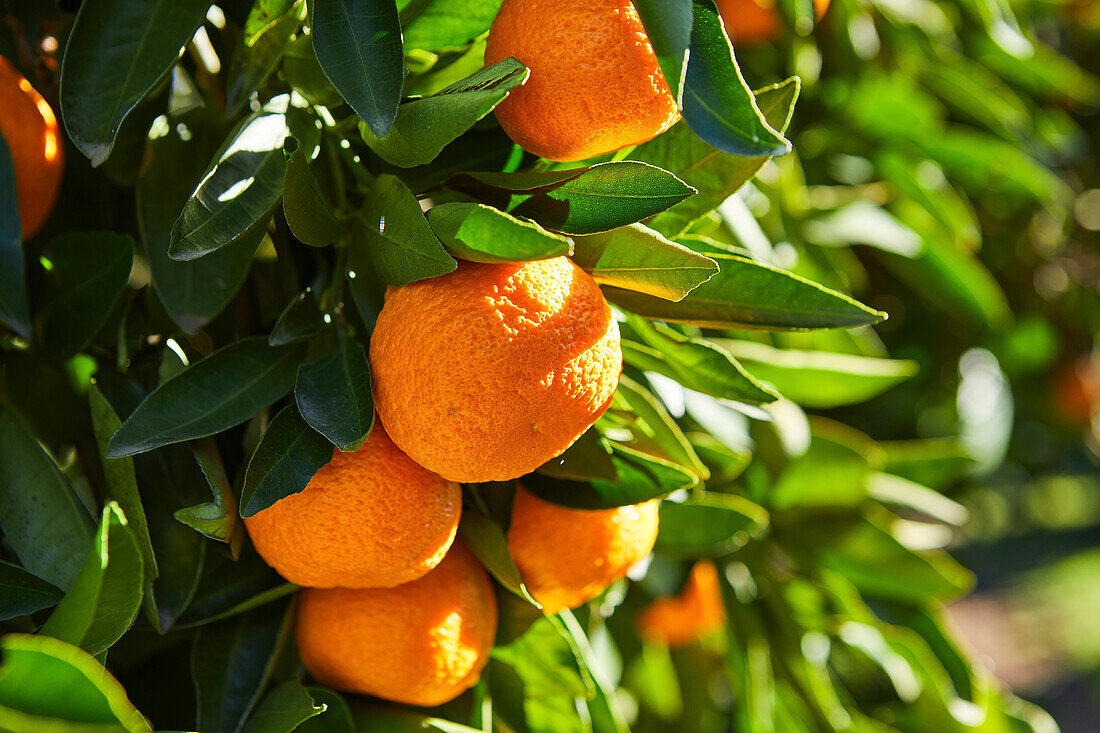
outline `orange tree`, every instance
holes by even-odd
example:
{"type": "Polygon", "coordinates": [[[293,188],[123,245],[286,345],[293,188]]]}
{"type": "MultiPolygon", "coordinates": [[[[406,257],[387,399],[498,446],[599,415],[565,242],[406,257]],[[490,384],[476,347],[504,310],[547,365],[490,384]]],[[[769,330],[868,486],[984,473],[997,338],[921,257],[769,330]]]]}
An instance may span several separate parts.
{"type": "Polygon", "coordinates": [[[973,663],[942,623],[942,605],[970,589],[973,577],[943,549],[968,511],[948,493],[979,488],[1010,453],[1013,384],[1042,379],[1066,342],[1091,332],[1095,292],[1061,315],[997,285],[1048,265],[1050,243],[1072,228],[1073,169],[1090,143],[1074,115],[1098,99],[1096,79],[1053,49],[1072,33],[1048,8],[981,1],[757,3],[765,33],[735,30],[736,3],[701,0],[112,0],[4,2],[4,88],[0,90],[0,569],[0,727],[13,730],[388,731],[1041,731],[1052,722],[973,663]],[[33,230],[64,159],[60,203],[36,235],[33,230]],[[729,36],[745,38],[739,69],[729,36]]]}

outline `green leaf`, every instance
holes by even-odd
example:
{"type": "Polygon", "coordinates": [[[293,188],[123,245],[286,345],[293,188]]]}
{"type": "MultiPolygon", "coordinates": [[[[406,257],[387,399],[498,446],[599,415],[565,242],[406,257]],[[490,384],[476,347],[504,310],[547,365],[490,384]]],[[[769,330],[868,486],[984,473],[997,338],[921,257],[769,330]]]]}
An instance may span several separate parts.
{"type": "Polygon", "coordinates": [[[686,336],[671,328],[659,323],[650,323],[635,316],[628,316],[627,322],[645,345],[627,340],[623,342],[624,360],[640,369],[656,372],[675,380],[684,387],[719,398],[754,403],[767,403],[775,401],[777,395],[754,378],[722,345],[710,340],[686,336]]]}
{"type": "Polygon", "coordinates": [[[740,256],[714,254],[721,269],[719,273],[698,287],[680,302],[672,303],[647,295],[612,287],[605,288],[604,293],[612,303],[634,313],[653,319],[720,329],[804,330],[824,328],[846,328],[873,324],[885,319],[886,315],[861,304],[847,296],[787,272],[759,264],[740,256]]]}
{"type": "Polygon", "coordinates": [[[334,451],[331,443],[302,419],[296,406],[290,405],[278,413],[266,430],[247,467],[240,503],[242,517],[250,517],[292,494],[302,491],[315,473],[332,460],[334,451]]]}
{"type": "Polygon", "coordinates": [[[886,473],[875,472],[868,479],[868,493],[870,497],[888,506],[893,506],[921,514],[943,523],[958,526],[965,525],[969,517],[969,512],[966,507],[934,490],[904,478],[886,473]]]}
{"type": "Polygon", "coordinates": [[[130,457],[106,458],[109,442],[122,423],[116,413],[97,385],[89,384],[88,391],[92,424],[103,465],[103,469],[110,496],[118,503],[141,550],[144,561],[144,576],[149,583],[158,576],[157,564],[139,491],[133,461],[130,457]]]}
{"type": "Polygon", "coordinates": [[[76,647],[50,637],[18,634],[5,634],[0,641],[3,652],[0,668],[0,727],[8,730],[33,731],[125,731],[129,733],[149,733],[153,729],[127,697],[125,689],[95,658],[76,647]]]}
{"type": "Polygon", "coordinates": [[[347,287],[351,294],[357,312],[368,330],[373,330],[377,318],[384,304],[384,296],[387,286],[374,264],[371,253],[372,245],[372,233],[354,219],[350,228],[346,272],[347,287]]]}
{"type": "Polygon", "coordinates": [[[297,0],[256,0],[251,9],[245,21],[242,37],[246,45],[254,45],[261,36],[273,28],[284,15],[288,13],[295,4],[297,0]]]}
{"type": "Polygon", "coordinates": [[[717,343],[737,358],[749,373],[778,390],[783,396],[805,407],[825,409],[864,402],[875,397],[916,374],[920,368],[916,362],[908,360],[896,360],[847,354],[779,349],[756,342],[717,339],[717,343]]]}
{"type": "Polygon", "coordinates": [[[0,561],[0,622],[25,615],[51,607],[60,601],[64,594],[59,589],[16,565],[0,561]]]}
{"type": "Polygon", "coordinates": [[[354,222],[360,236],[353,240],[352,247],[366,247],[379,273],[388,284],[398,286],[448,273],[456,269],[457,263],[446,251],[430,227],[415,197],[400,179],[391,175],[382,175],[377,178],[369,196],[363,219],[354,222]]]}
{"type": "Polygon", "coordinates": [[[463,3],[443,2],[432,2],[404,28],[403,34],[405,49],[441,50],[457,49],[464,46],[487,32],[501,5],[501,0],[467,0],[463,3]]]}
{"type": "Polygon", "coordinates": [[[203,627],[196,635],[191,658],[191,667],[196,689],[197,707],[196,729],[205,733],[236,733],[256,705],[286,642],[290,626],[287,602],[264,606],[203,627]]]}
{"type": "Polygon", "coordinates": [[[388,134],[396,118],[404,77],[401,32],[395,0],[312,0],[309,4],[310,22],[316,56],[325,74],[352,108],[377,136],[388,134]]]}
{"type": "Polygon", "coordinates": [[[815,506],[846,507],[854,506],[866,498],[872,465],[880,460],[874,447],[864,435],[846,426],[816,418],[811,427],[812,435],[810,446],[806,452],[793,459],[771,489],[769,496],[770,505],[777,510],[815,506]]]}
{"type": "Polygon", "coordinates": [[[643,23],[647,35],[652,45],[665,80],[678,104],[682,104],[683,87],[688,59],[688,51],[692,38],[692,20],[693,10],[691,0],[635,0],[634,5],[643,23]]]}
{"type": "Polygon", "coordinates": [[[719,267],[715,261],[665,238],[657,231],[636,223],[604,233],[578,237],[575,241],[574,261],[601,283],[643,293],[666,300],[679,301],[694,289],[718,273],[719,267]]]}
{"type": "Polygon", "coordinates": [[[657,398],[641,385],[623,374],[616,392],[616,401],[625,402],[638,420],[629,425],[633,434],[635,446],[687,469],[701,480],[709,479],[709,471],[695,452],[685,435],[657,398]]]}
{"type": "Polygon", "coordinates": [[[191,449],[213,495],[213,501],[181,509],[173,513],[176,519],[207,537],[228,544],[235,559],[239,556],[244,537],[245,529],[238,519],[238,507],[217,446],[211,437],[191,443],[191,449]]]}
{"type": "Polygon", "coordinates": [[[299,34],[289,45],[283,54],[281,70],[290,86],[312,104],[330,107],[335,107],[343,103],[343,99],[325,75],[318,62],[313,47],[312,35],[299,34]]]}
{"type": "Polygon", "coordinates": [[[142,598],[143,573],[141,552],[122,512],[115,502],[108,502],[104,508],[100,525],[93,544],[77,577],[63,599],[42,628],[41,633],[77,646],[94,655],[104,653],[127,631],[137,614],[142,598]]]}
{"type": "Polygon", "coordinates": [[[883,208],[864,200],[858,200],[819,218],[805,223],[805,235],[810,243],[827,246],[847,246],[861,244],[906,257],[914,257],[920,254],[922,247],[921,238],[913,230],[901,223],[883,208]]]}
{"type": "Polygon", "coordinates": [[[374,405],[369,364],[363,347],[348,336],[345,331],[340,331],[335,344],[329,352],[315,361],[299,366],[295,389],[295,400],[300,413],[307,423],[344,452],[357,449],[367,437],[374,423],[374,405]]]}
{"type": "Polygon", "coordinates": [[[287,582],[261,558],[252,545],[245,545],[239,558],[234,559],[230,553],[213,551],[208,556],[189,607],[180,619],[179,628],[201,626],[267,606],[292,594],[298,587],[287,582]]]}
{"type": "MultiPolygon", "coordinates": [[[[691,223],[713,210],[755,176],[770,158],[766,156],[748,157],[728,154],[714,148],[702,140],[683,124],[677,124],[668,131],[654,139],[635,148],[630,155],[633,159],[650,163],[672,172],[689,185],[697,189],[697,194],[655,217],[649,225],[668,236],[674,236],[686,230],[691,223]]],[[[800,81],[796,76],[756,92],[756,103],[770,126],[781,131],[786,130],[800,89],[800,81]]]]}
{"type": "Polygon", "coordinates": [[[491,112],[512,90],[525,82],[529,73],[527,67],[510,57],[479,71],[430,96],[406,102],[400,105],[393,126],[386,135],[377,135],[366,123],[360,127],[364,142],[390,164],[405,168],[431,163],[446,146],[491,112]]]}
{"type": "Polygon", "coordinates": [[[546,228],[566,234],[591,234],[607,231],[648,218],[692,196],[696,191],[673,174],[656,166],[636,161],[620,161],[561,171],[526,173],[466,173],[452,179],[446,186],[469,194],[518,217],[530,218],[546,228]]]}
{"type": "Polygon", "coordinates": [[[591,427],[560,455],[548,461],[537,469],[538,473],[547,476],[578,481],[586,481],[596,479],[612,482],[618,481],[618,475],[612,457],[610,443],[604,439],[596,427],[591,427]]]}
{"type": "Polygon", "coordinates": [[[884,471],[936,489],[946,489],[973,469],[975,461],[959,438],[898,441],[882,441],[878,444],[885,452],[884,471]]]}
{"type": "Polygon", "coordinates": [[[25,279],[25,269],[22,246],[22,235],[16,193],[14,166],[5,138],[0,133],[0,321],[25,338],[30,337],[31,325],[25,279]]]}
{"type": "Polygon", "coordinates": [[[97,166],[105,161],[113,148],[117,132],[123,120],[138,102],[175,63],[180,50],[192,37],[205,17],[209,4],[203,0],[93,0],[82,4],[67,42],[62,66],[60,100],[65,127],[77,148],[97,166]]]}
{"type": "Polygon", "coordinates": [[[739,69],[719,14],[712,0],[696,0],[693,4],[693,19],[690,48],[683,92],[682,110],[685,123],[704,141],[723,152],[743,156],[768,156],[783,155],[791,151],[790,143],[770,126],[760,110],[739,69]]]}
{"type": "Polygon", "coordinates": [[[309,165],[309,158],[302,149],[298,148],[292,153],[287,162],[285,174],[282,206],[287,223],[295,237],[304,243],[313,246],[324,246],[330,244],[338,238],[343,229],[323,195],[309,165]]]}
{"type": "Polygon", "coordinates": [[[57,359],[68,358],[86,346],[103,326],[126,286],[133,262],[134,242],[129,236],[107,232],[69,232],[52,239],[43,255],[52,263],[43,292],[41,310],[45,343],[48,351],[57,359]]]}
{"type": "Polygon", "coordinates": [[[266,218],[282,195],[286,164],[282,146],[290,132],[285,113],[267,113],[254,116],[245,121],[229,139],[225,148],[216,155],[199,184],[194,190],[172,228],[168,254],[173,260],[186,261],[198,258],[232,243],[266,218]]]}
{"type": "Polygon", "coordinates": [[[148,160],[136,187],[138,225],[156,293],[168,314],[188,333],[194,333],[222,310],[241,286],[249,270],[253,255],[266,233],[268,220],[263,220],[231,244],[196,260],[181,263],[169,257],[170,234],[175,221],[194,189],[221,139],[222,128],[206,121],[201,111],[174,117],[165,135],[150,140],[147,150],[148,160]],[[180,128],[188,133],[182,136],[180,128]]]}
{"type": "Polygon", "coordinates": [[[702,498],[680,503],[668,501],[662,502],[659,509],[659,529],[656,546],[662,552],[683,557],[718,556],[725,555],[745,545],[749,540],[760,536],[769,527],[769,515],[765,509],[740,496],[710,492],[702,498]]]}
{"type": "Polygon", "coordinates": [[[503,529],[495,521],[474,510],[464,510],[460,521],[459,532],[469,548],[488,571],[503,587],[532,604],[538,605],[526,588],[509,550],[507,537],[503,529]]]}
{"type": "MultiPolygon", "coordinates": [[[[297,13],[285,13],[264,27],[262,33],[250,36],[247,31],[240,36],[228,65],[228,76],[226,92],[226,118],[236,117],[245,106],[252,94],[262,87],[278,65],[300,23],[297,13]]],[[[253,6],[246,21],[246,29],[252,22],[253,15],[265,16],[269,9],[258,3],[253,6]]]]}
{"type": "Polygon", "coordinates": [[[317,705],[309,691],[297,680],[288,680],[277,687],[267,695],[256,710],[249,717],[241,733],[292,733],[305,721],[320,715],[326,711],[325,703],[317,705]]]}
{"type": "Polygon", "coordinates": [[[310,338],[322,332],[326,326],[317,294],[312,288],[308,288],[300,293],[284,308],[268,338],[268,343],[273,347],[292,343],[310,338]]]}
{"type": "Polygon", "coordinates": [[[313,686],[306,688],[315,704],[326,705],[324,712],[302,723],[297,729],[298,733],[356,733],[355,723],[348,704],[338,692],[325,687],[313,686]]]}
{"type": "Polygon", "coordinates": [[[148,396],[124,422],[112,440],[107,456],[113,458],[147,451],[161,446],[210,435],[240,424],[285,394],[292,385],[303,348],[299,346],[270,347],[265,337],[249,337],[230,344],[161,385],[148,396]]]}
{"type": "Polygon", "coordinates": [[[469,261],[491,263],[524,262],[574,254],[570,238],[549,232],[534,222],[518,219],[487,205],[467,202],[451,202],[435,206],[427,212],[428,221],[436,235],[453,256],[469,261]]]}
{"type": "Polygon", "coordinates": [[[80,571],[81,565],[93,539],[94,526],[90,516],[54,462],[39,445],[10,409],[0,408],[0,530],[25,569],[62,590],[70,588],[80,571]]]}
{"type": "Polygon", "coordinates": [[[579,509],[605,509],[641,503],[683,489],[690,488],[698,483],[698,478],[688,469],[661,458],[636,450],[618,443],[611,443],[613,460],[618,478],[616,482],[596,480],[587,483],[550,477],[536,473],[527,475],[523,480],[524,486],[547,501],[579,509]]]}

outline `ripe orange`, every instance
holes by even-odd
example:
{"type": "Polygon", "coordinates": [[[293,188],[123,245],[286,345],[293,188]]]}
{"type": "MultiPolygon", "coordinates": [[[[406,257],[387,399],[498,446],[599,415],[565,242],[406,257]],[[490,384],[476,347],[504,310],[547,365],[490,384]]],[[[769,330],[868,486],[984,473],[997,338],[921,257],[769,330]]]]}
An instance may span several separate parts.
{"type": "Polygon", "coordinates": [[[334,451],[333,459],[312,478],[302,492],[287,497],[244,521],[260,555],[288,581],[310,587],[390,587],[418,579],[440,563],[455,537],[462,507],[461,488],[416,464],[393,444],[378,420],[362,447],[352,452],[334,451]]]}
{"type": "Polygon", "coordinates": [[[618,327],[596,282],[569,259],[560,257],[533,262],[506,264],[461,263],[455,272],[394,289],[385,300],[369,345],[377,411],[395,443],[418,463],[450,480],[464,482],[507,480],[526,474],[568,448],[609,406],[621,371],[622,359],[618,327]]]}
{"type": "Polygon", "coordinates": [[[516,494],[508,536],[509,548],[526,586],[548,614],[575,607],[597,596],[613,582],[623,577],[635,563],[649,555],[654,545],[658,529],[658,500],[606,510],[577,510],[548,502],[520,487],[516,494]]]}
{"type": "Polygon", "coordinates": [[[513,56],[530,69],[530,78],[495,109],[501,125],[513,140],[532,153],[555,161],[576,161],[650,140],[679,120],[679,112],[637,12],[630,0],[504,0],[489,32],[485,56],[486,66],[513,56]]]}
{"type": "Polygon", "coordinates": [[[683,588],[677,596],[655,600],[638,615],[636,622],[642,637],[662,642],[674,647],[687,645],[722,627],[725,621],[725,610],[721,595],[718,572],[710,560],[701,560],[694,565],[683,588]]]}
{"type": "Polygon", "coordinates": [[[57,120],[51,107],[7,59],[0,56],[0,130],[11,153],[16,182],[16,193],[23,238],[27,239],[34,235],[45,222],[53,208],[59,191],[64,169],[64,155],[57,120]]]}
{"type": "MultiPolygon", "coordinates": [[[[776,0],[717,0],[717,5],[727,33],[734,44],[746,46],[774,40],[780,36],[783,28],[783,22],[776,4],[776,0]]],[[[829,0],[813,0],[816,19],[820,19],[828,8],[829,0]]]]}
{"type": "Polygon", "coordinates": [[[476,683],[487,662],[496,635],[497,607],[493,588],[487,574],[470,551],[459,541],[433,571],[415,581],[389,589],[306,589],[299,593],[295,635],[304,665],[322,683],[344,691],[371,695],[411,705],[434,706],[450,700],[476,683]]]}

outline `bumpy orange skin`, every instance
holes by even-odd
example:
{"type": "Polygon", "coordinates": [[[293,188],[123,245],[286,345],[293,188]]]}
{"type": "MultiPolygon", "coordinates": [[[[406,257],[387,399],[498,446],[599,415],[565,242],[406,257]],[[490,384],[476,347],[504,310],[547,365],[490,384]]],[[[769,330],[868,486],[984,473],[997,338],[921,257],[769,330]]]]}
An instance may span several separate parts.
{"type": "Polygon", "coordinates": [[[678,596],[656,599],[637,616],[636,623],[642,636],[675,647],[684,646],[700,639],[721,628],[725,621],[725,608],[722,600],[718,572],[710,560],[701,560],[694,565],[686,583],[678,596]]]}
{"type": "Polygon", "coordinates": [[[613,582],[624,577],[632,566],[652,552],[658,529],[658,500],[606,510],[578,510],[550,503],[520,487],[516,494],[508,536],[509,548],[527,588],[547,613],[556,613],[566,608],[573,608],[597,596],[613,582]]]}
{"type": "MultiPolygon", "coordinates": [[[[735,45],[747,46],[775,40],[781,35],[784,26],[775,0],[717,0],[717,5],[728,35],[735,45]]],[[[828,8],[829,0],[813,0],[816,18],[820,19],[828,8]]]]}
{"type": "Polygon", "coordinates": [[[476,683],[489,658],[496,632],[497,607],[492,585],[485,570],[463,544],[457,542],[437,568],[418,580],[390,589],[306,589],[299,593],[296,622],[296,637],[303,664],[318,681],[340,690],[370,695],[410,705],[433,706],[447,702],[476,683]]]}
{"type": "Polygon", "coordinates": [[[439,564],[455,538],[461,512],[461,488],[415,463],[391,441],[378,420],[362,447],[352,452],[334,451],[333,460],[312,477],[304,491],[287,497],[244,521],[252,541],[265,561],[292,583],[310,587],[385,588],[419,579],[439,564]]]}
{"type": "Polygon", "coordinates": [[[8,60],[0,56],[0,130],[11,153],[16,181],[16,193],[23,238],[27,239],[34,235],[45,222],[53,208],[59,191],[64,169],[64,153],[57,120],[50,106],[8,60]]]}
{"type": "Polygon", "coordinates": [[[388,295],[369,344],[376,408],[395,443],[418,463],[448,479],[461,482],[508,480],[529,472],[566,449],[609,407],[623,366],[618,328],[595,280],[565,257],[512,264],[461,263],[453,273],[397,288],[388,295]]]}
{"type": "Polygon", "coordinates": [[[501,126],[515,142],[532,153],[556,161],[576,161],[644,142],[666,130],[679,119],[679,112],[636,10],[630,0],[504,0],[489,32],[485,56],[486,66],[514,56],[532,72],[526,84],[516,89],[495,110],[501,126]]]}

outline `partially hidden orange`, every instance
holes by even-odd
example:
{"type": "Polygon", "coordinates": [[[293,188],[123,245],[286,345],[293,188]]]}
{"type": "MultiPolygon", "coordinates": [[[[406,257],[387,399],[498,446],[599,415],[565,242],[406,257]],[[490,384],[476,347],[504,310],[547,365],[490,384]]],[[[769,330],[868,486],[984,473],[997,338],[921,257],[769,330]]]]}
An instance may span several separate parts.
{"type": "Polygon", "coordinates": [[[488,575],[468,549],[458,541],[438,566],[420,579],[393,588],[381,589],[305,589],[299,593],[295,630],[301,660],[313,676],[322,683],[343,691],[365,694],[411,705],[434,706],[447,702],[476,683],[489,658],[497,627],[497,603],[488,575]]]}
{"type": "Polygon", "coordinates": [[[489,32],[485,56],[486,66],[513,56],[531,70],[525,85],[513,90],[495,111],[501,126],[515,142],[532,153],[556,161],[574,161],[596,156],[650,140],[680,119],[677,106],[634,5],[628,0],[504,0],[489,32]]]}
{"type": "Polygon", "coordinates": [[[54,207],[61,184],[64,167],[64,153],[57,119],[51,107],[45,100],[8,60],[0,56],[0,131],[10,152],[14,169],[18,207],[23,239],[31,238],[43,225],[54,207]]]}
{"type": "Polygon", "coordinates": [[[673,647],[680,647],[698,640],[723,627],[725,620],[725,609],[721,594],[719,576],[714,564],[708,560],[700,560],[693,567],[685,584],[678,595],[655,600],[637,616],[636,621],[639,631],[644,638],[661,642],[673,647]]]}
{"type": "Polygon", "coordinates": [[[361,448],[347,453],[336,449],[332,460],[312,477],[305,489],[244,520],[251,538],[260,555],[289,582],[312,587],[391,587],[417,579],[439,564],[455,537],[461,513],[461,488],[415,463],[391,441],[378,420],[361,448]]]}
{"type": "Polygon", "coordinates": [[[394,289],[388,294],[371,338],[370,356],[377,411],[395,443],[419,464],[451,481],[470,482],[509,480],[528,473],[565,450],[609,407],[623,366],[618,326],[595,280],[566,257],[506,265],[462,262],[454,272],[394,289]]]}
{"type": "Polygon", "coordinates": [[[652,552],[658,529],[658,500],[604,510],[580,510],[551,503],[520,487],[516,493],[508,536],[509,548],[525,585],[547,613],[555,613],[566,608],[573,608],[597,596],[615,581],[625,577],[630,568],[652,552]]]}

